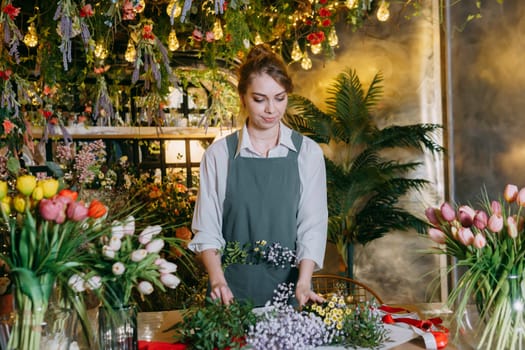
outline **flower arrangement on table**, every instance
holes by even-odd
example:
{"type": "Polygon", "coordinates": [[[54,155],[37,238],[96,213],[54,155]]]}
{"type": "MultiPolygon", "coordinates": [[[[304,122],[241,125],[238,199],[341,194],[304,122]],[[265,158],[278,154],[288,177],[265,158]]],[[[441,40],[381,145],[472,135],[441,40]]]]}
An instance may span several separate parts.
{"type": "Polygon", "coordinates": [[[280,284],[271,300],[264,309],[254,310],[249,302],[234,302],[227,306],[207,298],[208,304],[203,308],[186,310],[183,321],[173,326],[176,331],[176,338],[180,343],[191,344],[191,349],[238,349],[246,347],[252,349],[277,349],[287,350],[304,349],[327,345],[338,345],[348,347],[360,347],[377,348],[388,340],[388,334],[375,307],[368,302],[350,306],[345,303],[344,296],[335,295],[323,304],[313,304],[306,306],[300,311],[289,304],[294,295],[294,284],[280,284]]]}
{"type": "MultiPolygon", "coordinates": [[[[12,285],[16,308],[16,315],[9,342],[8,348],[27,349],[40,349],[41,327],[51,296],[56,288],[61,289],[67,286],[67,279],[75,270],[82,269],[88,259],[88,254],[82,248],[86,243],[96,239],[103,230],[101,223],[105,219],[106,207],[96,199],[87,204],[78,200],[76,192],[69,190],[59,190],[59,181],[51,178],[38,179],[15,166],[10,174],[16,174],[14,178],[0,179],[0,208],[1,214],[0,223],[6,228],[8,247],[6,252],[0,254],[0,259],[6,264],[12,285]]],[[[82,304],[73,293],[65,293],[62,299],[74,306],[82,319],[87,320],[82,304]]],[[[9,166],[19,165],[14,159],[8,162],[9,166]]]]}
{"type": "Polygon", "coordinates": [[[479,348],[512,349],[525,340],[523,329],[524,321],[524,301],[525,234],[524,230],[525,216],[525,188],[520,189],[515,185],[510,184],[505,187],[502,199],[492,200],[483,191],[480,208],[476,209],[469,205],[460,205],[454,206],[446,202],[438,208],[427,208],[425,213],[431,225],[428,230],[428,237],[440,245],[430,250],[432,253],[448,255],[456,259],[454,265],[450,266],[449,272],[458,267],[465,270],[450,294],[448,302],[456,311],[457,320],[460,327],[465,327],[464,318],[469,303],[475,303],[480,316],[479,329],[475,330],[479,348]]]}

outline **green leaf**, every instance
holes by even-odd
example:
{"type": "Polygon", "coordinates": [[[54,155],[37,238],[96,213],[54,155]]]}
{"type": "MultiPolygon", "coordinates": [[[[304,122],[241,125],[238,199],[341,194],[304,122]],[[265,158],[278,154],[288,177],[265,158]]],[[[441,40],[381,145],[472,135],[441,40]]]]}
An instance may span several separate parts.
{"type": "Polygon", "coordinates": [[[30,297],[34,304],[41,304],[45,301],[43,293],[41,286],[40,281],[36,275],[32,270],[25,268],[20,267],[16,267],[11,270],[16,281],[16,285],[21,288],[22,292],[30,297]]]}

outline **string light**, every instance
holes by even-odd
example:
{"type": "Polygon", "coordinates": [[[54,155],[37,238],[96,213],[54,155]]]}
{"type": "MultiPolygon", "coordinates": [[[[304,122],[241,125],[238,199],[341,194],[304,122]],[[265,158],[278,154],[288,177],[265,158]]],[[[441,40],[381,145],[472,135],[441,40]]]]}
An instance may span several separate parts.
{"type": "Polygon", "coordinates": [[[321,52],[322,48],[322,44],[320,43],[316,44],[311,45],[311,52],[314,54],[319,54],[321,52]]]}
{"type": "Polygon", "coordinates": [[[100,58],[98,59],[104,60],[108,55],[108,51],[105,47],[104,43],[102,41],[98,43],[97,43],[95,47],[94,53],[95,57],[100,58]]]}
{"type": "Polygon", "coordinates": [[[390,15],[389,7],[389,3],[387,1],[383,0],[380,5],[377,11],[377,18],[378,20],[383,22],[388,20],[390,15]]]}
{"type": "Polygon", "coordinates": [[[292,49],[291,56],[292,60],[296,62],[300,60],[303,56],[303,54],[299,45],[298,41],[295,41],[292,49]]]}
{"type": "Polygon", "coordinates": [[[181,7],[179,6],[177,6],[177,4],[175,0],[168,2],[168,4],[166,10],[167,14],[171,17],[173,12],[173,18],[176,18],[180,16],[182,11],[181,7]]]}
{"type": "Polygon", "coordinates": [[[346,0],[345,5],[348,7],[346,8],[352,9],[357,8],[358,4],[358,0],[346,0]]]}
{"type": "Polygon", "coordinates": [[[175,29],[172,29],[169,34],[168,39],[168,49],[171,51],[176,51],[179,47],[179,42],[176,34],[175,29]]]}
{"type": "Polygon", "coordinates": [[[305,70],[310,70],[312,67],[312,62],[308,55],[307,51],[305,49],[301,62],[301,67],[305,70]]]}
{"type": "Polygon", "coordinates": [[[135,62],[136,56],[136,49],[134,45],[131,40],[127,42],[128,43],[126,51],[124,56],[126,61],[131,63],[135,62]]]}
{"type": "Polygon", "coordinates": [[[214,35],[215,40],[220,40],[223,36],[223,32],[220,20],[216,20],[212,31],[214,35]]]}
{"type": "Polygon", "coordinates": [[[38,38],[35,26],[33,21],[28,27],[28,31],[25,36],[24,35],[23,42],[29,47],[35,47],[38,43],[38,38]]]}
{"type": "Polygon", "coordinates": [[[263,41],[259,33],[257,33],[254,39],[255,46],[256,45],[258,45],[263,43],[263,41]]]}
{"type": "Polygon", "coordinates": [[[336,32],[335,27],[334,28],[333,26],[328,35],[328,42],[331,47],[334,47],[338,45],[338,37],[336,32]]]}

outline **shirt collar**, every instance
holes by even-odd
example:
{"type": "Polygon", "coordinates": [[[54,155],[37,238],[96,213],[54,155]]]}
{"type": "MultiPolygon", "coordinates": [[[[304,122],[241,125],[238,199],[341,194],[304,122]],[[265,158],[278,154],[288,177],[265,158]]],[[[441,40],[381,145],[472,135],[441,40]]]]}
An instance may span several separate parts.
{"type": "MultiPolygon", "coordinates": [[[[290,150],[297,152],[297,150],[294,144],[291,136],[292,134],[292,130],[286,126],[280,121],[279,145],[286,147],[290,150]]],[[[242,149],[246,149],[250,148],[251,144],[249,135],[246,122],[243,127],[240,131],[238,135],[239,138],[236,152],[235,157],[239,156],[242,149]]]]}

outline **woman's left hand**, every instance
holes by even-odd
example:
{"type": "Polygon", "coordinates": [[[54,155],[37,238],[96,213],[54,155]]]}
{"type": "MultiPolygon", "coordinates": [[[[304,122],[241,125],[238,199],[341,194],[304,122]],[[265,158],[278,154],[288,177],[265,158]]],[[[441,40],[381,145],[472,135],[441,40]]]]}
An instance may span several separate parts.
{"type": "Polygon", "coordinates": [[[325,301],[324,299],[313,291],[311,289],[309,285],[306,285],[298,284],[296,288],[295,295],[298,302],[299,306],[300,307],[304,306],[308,301],[311,301],[317,303],[321,303],[325,301]]]}

